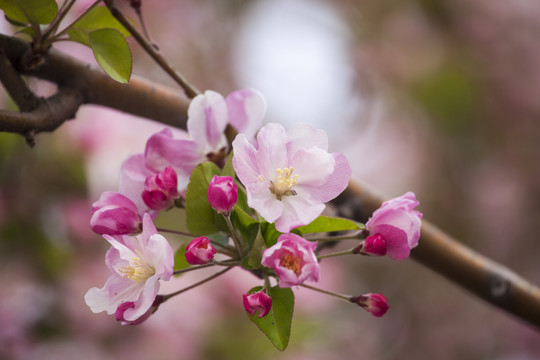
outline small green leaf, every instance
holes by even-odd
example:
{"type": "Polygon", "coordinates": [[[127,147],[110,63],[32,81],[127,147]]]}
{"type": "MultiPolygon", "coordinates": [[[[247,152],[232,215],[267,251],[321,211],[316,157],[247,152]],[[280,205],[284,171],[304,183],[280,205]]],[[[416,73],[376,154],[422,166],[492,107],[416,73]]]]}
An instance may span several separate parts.
{"type": "Polygon", "coordinates": [[[58,7],[55,0],[0,0],[0,7],[5,13],[7,17],[16,22],[27,24],[29,23],[34,24],[48,24],[54,19],[58,11],[58,7]]]}
{"type": "Polygon", "coordinates": [[[84,30],[77,28],[72,28],[68,30],[68,35],[70,39],[70,40],[78,42],[90,48],[92,47],[88,32],[84,30]]]}
{"type": "Polygon", "coordinates": [[[99,6],[93,8],[74,24],[73,25],[72,29],[75,28],[82,30],[88,33],[97,30],[105,28],[110,28],[119,31],[122,35],[126,37],[130,35],[129,31],[127,31],[123,25],[110,13],[109,9],[105,6],[99,6]]]}
{"type": "Polygon", "coordinates": [[[233,157],[233,152],[231,151],[227,158],[226,162],[221,173],[221,176],[229,176],[234,178],[236,174],[234,169],[232,161],[233,157]]]}
{"type": "Polygon", "coordinates": [[[128,44],[124,37],[118,30],[106,28],[90,32],[89,35],[93,52],[96,59],[99,64],[108,75],[115,80],[122,83],[127,83],[131,75],[132,67],[132,55],[128,44]]]}
{"type": "Polygon", "coordinates": [[[249,258],[248,264],[251,268],[256,269],[260,268],[262,267],[261,262],[262,258],[262,254],[265,248],[265,244],[264,239],[260,231],[260,229],[257,230],[259,230],[254,241],[249,258]]]}
{"type": "Polygon", "coordinates": [[[211,206],[208,201],[207,196],[208,185],[213,176],[220,174],[220,170],[213,162],[204,162],[196,167],[192,172],[188,186],[186,196],[186,216],[187,226],[190,232],[195,235],[204,235],[216,233],[221,230],[228,231],[228,228],[222,216],[217,213],[211,206]]]}
{"type": "Polygon", "coordinates": [[[276,230],[275,225],[272,223],[262,222],[261,225],[261,232],[267,247],[271,247],[277,243],[277,239],[282,233],[276,230]]]}
{"type": "Polygon", "coordinates": [[[187,268],[191,266],[187,261],[185,257],[186,247],[186,245],[182,245],[176,252],[174,256],[174,271],[181,270],[187,268]]]}
{"type": "Polygon", "coordinates": [[[348,219],[340,218],[335,218],[323,216],[319,216],[319,217],[309,224],[295,229],[299,231],[303,234],[311,233],[328,232],[338,231],[353,230],[361,230],[366,227],[362,224],[348,219]]]}
{"type": "MultiPolygon", "coordinates": [[[[294,306],[294,294],[290,288],[280,288],[277,286],[269,289],[268,295],[272,298],[272,306],[270,311],[265,317],[259,318],[257,314],[253,316],[248,315],[251,321],[255,323],[260,330],[265,334],[276,348],[281,351],[284,351],[288,345],[291,329],[292,318],[294,306]]],[[[257,287],[249,291],[252,292],[259,291],[262,287],[257,287]]]]}
{"type": "Polygon", "coordinates": [[[231,214],[231,220],[234,226],[241,234],[245,242],[251,247],[259,230],[259,223],[245,212],[237,205],[235,205],[234,210],[231,214]]]}

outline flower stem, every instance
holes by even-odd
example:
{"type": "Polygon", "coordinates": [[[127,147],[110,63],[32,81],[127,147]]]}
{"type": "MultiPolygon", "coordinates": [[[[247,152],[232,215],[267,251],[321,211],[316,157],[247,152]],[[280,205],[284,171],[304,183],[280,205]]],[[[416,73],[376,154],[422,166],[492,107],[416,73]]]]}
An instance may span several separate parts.
{"type": "Polygon", "coordinates": [[[196,266],[193,266],[188,268],[177,270],[173,272],[173,275],[176,275],[189,272],[192,271],[217,265],[213,263],[209,263],[207,264],[200,265],[196,266]]]}
{"type": "Polygon", "coordinates": [[[204,279],[185,288],[170,294],[164,295],[163,296],[163,302],[164,302],[173,297],[189,290],[201,285],[222,275],[233,268],[235,266],[229,266],[223,270],[214,274],[211,276],[204,279]]]}
{"type": "Polygon", "coordinates": [[[317,256],[317,259],[320,260],[324,258],[327,258],[341,256],[354,254],[353,250],[355,248],[344,251],[338,252],[322,255],[317,256]]]}
{"type": "Polygon", "coordinates": [[[362,230],[363,231],[358,231],[353,234],[337,236],[333,236],[316,238],[309,238],[309,241],[317,241],[321,242],[328,241],[352,240],[359,240],[364,238],[364,234],[363,236],[364,231],[362,230]]]}
{"type": "Polygon", "coordinates": [[[157,228],[158,232],[163,232],[175,234],[191,237],[195,237],[195,235],[185,232],[183,232],[175,230],[168,229],[162,228],[157,228]]]}
{"type": "Polygon", "coordinates": [[[224,215],[224,217],[229,228],[231,235],[232,238],[239,252],[241,257],[243,257],[244,256],[242,244],[239,238],[238,237],[236,232],[230,219],[230,214],[226,214],[228,215],[224,215]]]}
{"type": "Polygon", "coordinates": [[[344,295],[342,294],[336,293],[326,290],[321,289],[319,288],[313,287],[309,285],[303,284],[301,284],[302,287],[315,291],[328,295],[342,299],[349,301],[350,301],[351,296],[344,295]]]}
{"type": "MultiPolygon", "coordinates": [[[[86,10],[67,26],[62,30],[56,34],[52,37],[51,42],[56,40],[63,35],[76,23],[87,14],[96,6],[103,0],[97,0],[89,6],[86,10]]],[[[63,13],[64,16],[67,11],[67,10],[63,13]]],[[[60,22],[56,23],[59,24],[59,23],[60,22]]]]}

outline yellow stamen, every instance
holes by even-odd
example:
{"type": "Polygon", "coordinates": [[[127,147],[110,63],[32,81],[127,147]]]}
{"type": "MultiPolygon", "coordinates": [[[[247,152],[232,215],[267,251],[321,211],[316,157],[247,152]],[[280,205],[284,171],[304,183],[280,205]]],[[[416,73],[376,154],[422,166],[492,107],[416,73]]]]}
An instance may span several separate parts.
{"type": "Polygon", "coordinates": [[[291,188],[298,183],[298,175],[291,176],[294,170],[293,166],[288,168],[277,168],[275,181],[270,181],[270,188],[271,192],[275,194],[278,200],[281,200],[282,196],[286,195],[288,196],[292,195],[296,195],[296,192],[291,188]]]}
{"type": "Polygon", "coordinates": [[[147,279],[155,274],[155,269],[151,266],[147,264],[141,263],[140,258],[134,257],[132,260],[132,266],[131,264],[119,270],[120,273],[123,274],[123,277],[139,283],[139,282],[146,281],[147,279]]]}

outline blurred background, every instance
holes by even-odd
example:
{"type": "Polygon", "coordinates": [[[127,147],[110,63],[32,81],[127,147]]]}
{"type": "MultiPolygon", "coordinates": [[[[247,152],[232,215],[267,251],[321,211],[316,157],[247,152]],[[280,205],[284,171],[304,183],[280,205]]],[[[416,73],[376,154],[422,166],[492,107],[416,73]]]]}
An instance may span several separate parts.
{"type": "MultiPolygon", "coordinates": [[[[212,89],[225,94],[245,86],[259,90],[267,98],[267,122],[308,122],[329,132],[331,150],[346,153],[355,177],[394,197],[412,189],[418,196],[424,216],[472,248],[540,285],[538,230],[540,206],[540,3],[536,0],[503,1],[477,0],[251,0],[143,0],[143,12],[152,37],[168,60],[199,89],[212,89]]],[[[104,190],[117,190],[120,164],[128,155],[143,151],[146,138],[164,126],[96,106],[83,106],[74,119],[53,134],[40,134],[31,150],[20,136],[0,133],[0,359],[253,359],[444,359],[538,360],[540,344],[537,330],[479,300],[413,260],[395,262],[386,258],[353,257],[322,262],[320,287],[347,294],[384,293],[392,306],[384,318],[376,319],[352,304],[298,289],[290,346],[283,354],[276,350],[245,316],[240,295],[259,282],[246,273],[234,272],[166,303],[142,326],[122,326],[106,314],[92,314],[82,298],[90,287],[103,285],[108,275],[103,261],[108,244],[89,229],[90,207],[104,190]]],[[[137,74],[174,87],[170,79],[132,42],[137,74]]],[[[91,51],[78,45],[64,43],[58,48],[88,62],[93,62],[91,51]]],[[[199,279],[201,274],[183,276],[161,287],[165,294],[199,279]]],[[[53,92],[55,87],[29,78],[32,88],[43,95],[53,92]]],[[[169,213],[158,220],[174,229],[182,220],[169,213]]],[[[1,108],[15,108],[2,89],[0,93],[1,108]]],[[[1,17],[0,32],[10,34],[14,31],[1,17]]],[[[80,1],[74,13],[81,12],[90,2],[80,1]]],[[[171,238],[173,248],[186,239],[171,238]]]]}

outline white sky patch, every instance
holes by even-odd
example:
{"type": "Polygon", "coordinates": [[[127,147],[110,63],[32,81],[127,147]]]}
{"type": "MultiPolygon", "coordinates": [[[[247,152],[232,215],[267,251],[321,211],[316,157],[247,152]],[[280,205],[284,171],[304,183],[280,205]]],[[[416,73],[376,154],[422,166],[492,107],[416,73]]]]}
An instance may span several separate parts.
{"type": "Polygon", "coordinates": [[[297,122],[307,122],[332,134],[336,130],[344,127],[357,103],[353,100],[352,87],[353,71],[347,55],[349,34],[338,13],[327,2],[300,0],[257,1],[254,6],[247,11],[238,37],[234,54],[235,71],[241,87],[250,87],[260,91],[265,97],[268,103],[268,112],[265,120],[283,123],[286,128],[297,122]]]}

